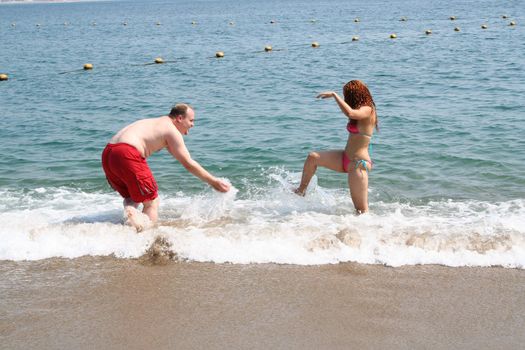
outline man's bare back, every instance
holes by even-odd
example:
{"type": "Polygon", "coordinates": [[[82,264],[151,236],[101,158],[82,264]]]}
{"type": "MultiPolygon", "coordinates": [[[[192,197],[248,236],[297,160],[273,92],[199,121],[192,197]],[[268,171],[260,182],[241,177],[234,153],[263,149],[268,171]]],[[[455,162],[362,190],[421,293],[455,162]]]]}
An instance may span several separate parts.
{"type": "Polygon", "coordinates": [[[181,136],[179,131],[173,124],[172,120],[168,115],[156,118],[146,119],[139,120],[127,126],[118,132],[116,135],[111,138],[110,143],[114,144],[119,143],[126,143],[136,148],[143,157],[145,158],[167,146],[167,141],[165,140],[169,137],[176,137],[173,133],[180,134],[177,136],[181,136]]]}

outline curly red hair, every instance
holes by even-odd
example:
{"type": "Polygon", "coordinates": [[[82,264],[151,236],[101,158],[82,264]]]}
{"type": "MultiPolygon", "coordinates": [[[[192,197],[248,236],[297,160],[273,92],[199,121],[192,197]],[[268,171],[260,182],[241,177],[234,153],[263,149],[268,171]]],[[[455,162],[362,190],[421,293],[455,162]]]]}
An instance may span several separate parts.
{"type": "MultiPolygon", "coordinates": [[[[352,80],[343,86],[343,93],[345,102],[353,109],[358,109],[363,106],[368,106],[375,110],[376,107],[370,92],[368,88],[362,81],[358,80],[352,80]]],[[[376,115],[376,122],[375,124],[377,130],[378,128],[378,121],[376,115]]]]}

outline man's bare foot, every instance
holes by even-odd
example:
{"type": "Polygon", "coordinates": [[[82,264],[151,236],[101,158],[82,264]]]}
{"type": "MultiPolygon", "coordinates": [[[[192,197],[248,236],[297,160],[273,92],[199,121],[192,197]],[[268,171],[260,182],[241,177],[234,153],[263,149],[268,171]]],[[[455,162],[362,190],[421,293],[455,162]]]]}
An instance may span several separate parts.
{"type": "Polygon", "coordinates": [[[130,206],[127,206],[124,211],[127,218],[127,223],[134,227],[138,233],[151,226],[151,222],[147,216],[141,213],[136,209],[130,206]]]}

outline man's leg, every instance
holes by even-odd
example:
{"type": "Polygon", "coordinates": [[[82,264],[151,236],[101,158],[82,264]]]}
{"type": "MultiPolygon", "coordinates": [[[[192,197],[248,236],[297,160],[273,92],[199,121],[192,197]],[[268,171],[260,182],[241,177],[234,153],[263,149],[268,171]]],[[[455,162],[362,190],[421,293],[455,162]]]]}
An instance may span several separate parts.
{"type": "Polygon", "coordinates": [[[138,208],[139,204],[139,203],[134,202],[131,198],[124,198],[123,202],[124,208],[129,207],[138,208]]]}
{"type": "Polygon", "coordinates": [[[143,202],[144,207],[143,209],[143,213],[147,215],[152,222],[153,223],[157,222],[158,216],[159,199],[158,197],[151,201],[147,201],[143,202]]]}
{"type": "Polygon", "coordinates": [[[159,201],[158,197],[151,201],[147,201],[143,202],[144,209],[141,214],[137,209],[139,204],[133,201],[129,198],[125,198],[124,202],[125,214],[128,219],[130,224],[139,232],[143,231],[145,229],[150,228],[154,224],[155,224],[158,218],[158,211],[159,201]]]}

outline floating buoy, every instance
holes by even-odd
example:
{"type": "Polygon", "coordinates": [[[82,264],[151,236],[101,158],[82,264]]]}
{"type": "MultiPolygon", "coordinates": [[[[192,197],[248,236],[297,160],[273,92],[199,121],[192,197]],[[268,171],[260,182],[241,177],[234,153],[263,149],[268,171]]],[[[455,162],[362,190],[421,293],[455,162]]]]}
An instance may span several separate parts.
{"type": "Polygon", "coordinates": [[[192,25],[196,25],[198,23],[196,21],[192,21],[191,23],[192,25]]]}
{"type": "Polygon", "coordinates": [[[123,22],[122,25],[127,26],[128,23],[127,22],[123,22]]]}
{"type": "Polygon", "coordinates": [[[402,17],[401,16],[400,21],[407,21],[407,18],[406,17],[402,17]]]}
{"type": "Polygon", "coordinates": [[[274,20],[270,20],[270,24],[273,24],[277,22],[274,20]]]}
{"type": "Polygon", "coordinates": [[[16,26],[16,23],[12,23],[11,26],[14,27],[16,26]]]}
{"type": "Polygon", "coordinates": [[[40,27],[41,26],[38,22],[36,25],[36,27],[40,27]]]}
{"type": "Polygon", "coordinates": [[[235,25],[234,21],[230,21],[229,24],[230,25],[232,26],[235,25]]]}
{"type": "Polygon", "coordinates": [[[273,51],[271,50],[273,49],[271,45],[267,45],[268,46],[265,46],[264,50],[267,52],[273,51]]]}
{"type": "Polygon", "coordinates": [[[486,29],[489,27],[485,24],[484,24],[482,25],[481,26],[482,29],[486,29]]]}
{"type": "Polygon", "coordinates": [[[0,74],[0,81],[7,81],[9,78],[7,74],[0,74]]]}
{"type": "Polygon", "coordinates": [[[161,25],[161,22],[156,22],[156,25],[159,26],[161,25]]]}
{"type": "Polygon", "coordinates": [[[354,36],[353,38],[352,36],[352,41],[359,41],[359,37],[358,36],[354,36]]]}
{"type": "Polygon", "coordinates": [[[316,23],[317,21],[317,19],[311,19],[310,22],[312,23],[316,23]]]}
{"type": "Polygon", "coordinates": [[[516,22],[515,21],[511,21],[509,24],[509,26],[515,26],[516,24],[516,22]]]}
{"type": "Polygon", "coordinates": [[[501,15],[502,19],[506,19],[509,17],[506,15],[502,15],[502,17],[501,15]]]}
{"type": "Polygon", "coordinates": [[[224,52],[220,51],[217,51],[215,55],[217,58],[221,58],[224,57],[224,52]]]}
{"type": "Polygon", "coordinates": [[[454,20],[456,20],[456,17],[454,16],[450,16],[449,19],[453,21],[454,20]]]}
{"type": "Polygon", "coordinates": [[[454,30],[454,31],[459,32],[460,30],[460,28],[459,27],[455,27],[454,30]]]}
{"type": "Polygon", "coordinates": [[[311,46],[314,48],[317,48],[321,45],[317,42],[312,42],[311,46]]]}
{"type": "Polygon", "coordinates": [[[425,34],[429,35],[432,34],[432,30],[429,29],[425,31],[425,34]]]}
{"type": "Polygon", "coordinates": [[[359,18],[355,18],[354,21],[356,23],[360,22],[360,19],[359,18]]]}
{"type": "Polygon", "coordinates": [[[397,38],[397,35],[393,33],[393,34],[390,35],[390,38],[393,39],[397,38]]]}
{"type": "Polygon", "coordinates": [[[83,69],[86,70],[91,70],[93,69],[93,65],[90,63],[86,63],[85,65],[84,63],[83,69]]]}
{"type": "Polygon", "coordinates": [[[164,63],[164,61],[161,57],[157,57],[157,59],[156,57],[154,61],[156,64],[160,64],[164,63]]]}

